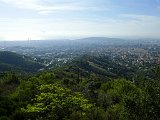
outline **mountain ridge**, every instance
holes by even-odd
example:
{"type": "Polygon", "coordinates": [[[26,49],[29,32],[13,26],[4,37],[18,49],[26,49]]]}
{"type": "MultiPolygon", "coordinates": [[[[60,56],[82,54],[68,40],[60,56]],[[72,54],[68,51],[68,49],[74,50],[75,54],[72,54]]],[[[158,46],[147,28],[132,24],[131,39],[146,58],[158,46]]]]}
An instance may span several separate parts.
{"type": "Polygon", "coordinates": [[[33,61],[30,57],[18,54],[13,52],[5,51],[0,51],[0,71],[21,71],[28,72],[30,71],[35,72],[42,68],[43,66],[43,65],[37,62],[33,61]]]}

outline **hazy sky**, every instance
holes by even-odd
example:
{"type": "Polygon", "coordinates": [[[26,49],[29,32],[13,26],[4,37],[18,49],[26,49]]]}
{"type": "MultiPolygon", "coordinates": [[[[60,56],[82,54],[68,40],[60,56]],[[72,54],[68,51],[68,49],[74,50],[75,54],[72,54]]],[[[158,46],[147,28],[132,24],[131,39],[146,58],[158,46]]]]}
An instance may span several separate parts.
{"type": "Polygon", "coordinates": [[[26,40],[30,37],[33,39],[68,38],[84,37],[95,36],[122,37],[131,37],[160,38],[160,0],[0,0],[0,40],[19,40],[21,39],[26,40]]]}

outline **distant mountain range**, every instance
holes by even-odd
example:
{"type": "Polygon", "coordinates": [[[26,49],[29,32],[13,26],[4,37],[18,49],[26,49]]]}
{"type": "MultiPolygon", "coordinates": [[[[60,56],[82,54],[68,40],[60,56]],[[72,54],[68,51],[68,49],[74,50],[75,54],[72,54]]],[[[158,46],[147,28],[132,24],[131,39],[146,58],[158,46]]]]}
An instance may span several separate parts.
{"type": "Polygon", "coordinates": [[[160,44],[160,40],[154,39],[140,39],[134,40],[114,38],[100,37],[89,37],[87,38],[71,40],[65,40],[67,39],[63,40],[36,40],[20,41],[0,41],[0,45],[0,49],[2,49],[1,47],[6,46],[6,47],[15,46],[32,47],[45,47],[62,46],[69,46],[86,45],[84,46],[89,45],[125,45],[142,44],[158,44],[156,43],[160,44]]]}
{"type": "Polygon", "coordinates": [[[35,72],[42,68],[44,66],[41,64],[36,62],[29,57],[17,54],[12,52],[6,51],[0,51],[0,72],[9,71],[25,72],[35,72]]]}

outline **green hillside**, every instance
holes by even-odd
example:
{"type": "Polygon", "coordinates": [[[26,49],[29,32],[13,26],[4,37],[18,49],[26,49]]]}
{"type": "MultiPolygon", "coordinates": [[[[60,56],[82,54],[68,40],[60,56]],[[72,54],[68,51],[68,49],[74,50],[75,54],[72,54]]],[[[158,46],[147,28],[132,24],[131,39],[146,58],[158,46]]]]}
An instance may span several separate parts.
{"type": "Polygon", "coordinates": [[[132,77],[132,75],[136,73],[137,69],[135,66],[131,66],[127,67],[125,65],[121,65],[118,63],[109,58],[110,57],[104,56],[95,56],[97,57],[90,56],[86,56],[86,55],[79,58],[72,63],[74,67],[75,66],[76,66],[82,70],[88,72],[89,74],[93,74],[93,73],[97,75],[102,77],[115,78],[124,78],[128,79],[132,77]]]}
{"type": "Polygon", "coordinates": [[[9,71],[15,71],[19,72],[17,71],[21,72],[19,71],[28,72],[35,72],[42,68],[43,66],[43,65],[34,61],[29,57],[23,56],[12,52],[4,51],[0,51],[0,72],[9,71]]]}
{"type": "Polygon", "coordinates": [[[137,70],[133,67],[129,72],[122,64],[121,66],[105,56],[94,57],[92,56],[83,56],[64,66],[58,67],[52,70],[48,71],[44,71],[28,78],[24,78],[16,74],[11,73],[1,74],[0,79],[2,81],[0,84],[0,120],[5,120],[3,119],[12,120],[56,120],[155,120],[160,118],[160,95],[159,97],[160,89],[160,80],[159,76],[160,72],[160,67],[155,67],[152,72],[148,71],[153,77],[148,78],[148,77],[143,78],[143,72],[138,74],[133,72],[137,70]],[[131,73],[137,79],[134,81],[128,77],[131,73]]]}

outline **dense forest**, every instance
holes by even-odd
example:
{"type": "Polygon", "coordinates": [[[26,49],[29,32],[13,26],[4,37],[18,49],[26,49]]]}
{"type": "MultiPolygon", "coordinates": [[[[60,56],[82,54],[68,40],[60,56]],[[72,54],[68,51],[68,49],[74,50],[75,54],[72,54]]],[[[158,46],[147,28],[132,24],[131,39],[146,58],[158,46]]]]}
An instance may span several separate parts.
{"type": "Polygon", "coordinates": [[[106,56],[97,56],[83,55],[64,65],[53,69],[41,71],[35,73],[36,67],[40,68],[43,66],[39,63],[35,63],[28,58],[25,58],[20,55],[14,53],[8,52],[1,52],[0,55],[4,57],[0,57],[1,67],[4,64],[12,68],[14,65],[19,66],[20,71],[6,71],[0,73],[0,120],[155,120],[160,118],[160,66],[156,65],[151,67],[147,70],[139,70],[133,65],[129,70],[123,66],[118,64],[106,56]],[[26,68],[27,64],[31,65],[34,69],[33,68],[32,74],[27,74],[29,68],[26,68]]]}
{"type": "Polygon", "coordinates": [[[44,67],[43,64],[39,63],[40,62],[36,62],[30,57],[26,56],[17,54],[12,52],[6,51],[0,51],[0,72],[9,71],[23,72],[21,71],[31,73],[35,72],[41,68],[44,67]]]}

